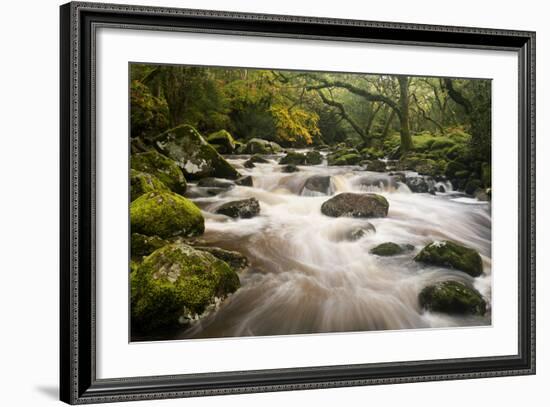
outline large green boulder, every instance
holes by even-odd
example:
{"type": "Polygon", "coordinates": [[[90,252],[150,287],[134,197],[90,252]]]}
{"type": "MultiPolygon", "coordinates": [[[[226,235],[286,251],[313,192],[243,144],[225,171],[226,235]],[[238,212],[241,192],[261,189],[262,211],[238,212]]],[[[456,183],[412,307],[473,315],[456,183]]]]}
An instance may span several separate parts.
{"type": "Polygon", "coordinates": [[[150,236],[158,236],[162,238],[166,238],[176,236],[195,236],[204,233],[204,219],[199,208],[191,201],[181,196],[171,192],[156,191],[142,195],[130,204],[130,221],[132,233],[138,233],[150,236]]]}
{"type": "Polygon", "coordinates": [[[248,154],[274,154],[278,153],[282,151],[282,147],[278,144],[274,142],[262,139],[256,138],[251,138],[246,144],[243,148],[243,153],[248,154]]]}
{"type": "Polygon", "coordinates": [[[148,255],[154,251],[168,244],[167,241],[157,236],[148,236],[138,233],[131,233],[131,250],[130,254],[132,258],[139,258],[148,255]]]}
{"type": "Polygon", "coordinates": [[[207,137],[207,141],[221,154],[229,154],[233,153],[236,147],[236,142],[229,132],[225,130],[221,130],[211,134],[207,137]]]}
{"type": "Polygon", "coordinates": [[[154,176],[150,174],[132,169],[131,168],[130,175],[130,200],[133,201],[137,198],[145,193],[155,191],[168,191],[169,189],[159,180],[154,176]]]}
{"type": "Polygon", "coordinates": [[[473,249],[460,245],[450,241],[439,241],[433,242],[424,247],[419,254],[415,257],[415,261],[425,263],[431,265],[450,268],[462,271],[473,277],[479,276],[483,273],[482,260],[478,252],[473,249]]]}
{"type": "Polygon", "coordinates": [[[463,284],[455,281],[445,281],[424,288],[419,295],[419,302],[421,307],[430,311],[440,312],[452,314],[459,314],[484,315],[487,307],[486,302],[478,291],[463,284]]]}
{"type": "Polygon", "coordinates": [[[340,216],[361,218],[382,217],[387,216],[389,204],[384,196],[372,193],[341,193],[324,202],[321,207],[321,211],[324,215],[334,217],[342,217],[340,216]]]}
{"type": "Polygon", "coordinates": [[[142,264],[131,275],[131,327],[139,331],[149,331],[158,328],[166,328],[173,327],[183,324],[201,314],[214,305],[218,299],[222,299],[239,288],[240,284],[238,275],[227,263],[204,251],[198,250],[181,243],[173,243],[158,249],[144,259],[142,264]]]}
{"type": "Polygon", "coordinates": [[[183,172],[186,178],[195,180],[206,177],[211,177],[232,179],[236,179],[241,176],[236,169],[231,166],[192,126],[186,125],[181,125],[169,130],[158,137],[157,145],[165,155],[174,160],[183,172]]]}
{"type": "Polygon", "coordinates": [[[132,169],[153,175],[172,191],[182,194],[186,191],[187,184],[184,175],[174,161],[154,150],[149,151],[132,155],[130,159],[130,165],[132,169]]]}
{"type": "Polygon", "coordinates": [[[282,165],[290,164],[297,165],[305,165],[307,160],[305,154],[301,153],[293,152],[292,151],[287,153],[287,155],[282,158],[279,162],[282,165]]]}

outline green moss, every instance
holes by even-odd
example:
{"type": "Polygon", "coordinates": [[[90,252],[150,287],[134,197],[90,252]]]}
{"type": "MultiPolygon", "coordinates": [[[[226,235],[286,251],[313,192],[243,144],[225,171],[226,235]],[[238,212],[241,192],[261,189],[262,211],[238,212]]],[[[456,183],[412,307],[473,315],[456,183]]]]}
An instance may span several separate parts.
{"type": "Polygon", "coordinates": [[[433,242],[424,247],[420,253],[415,257],[415,261],[421,262],[436,266],[453,268],[464,272],[474,277],[480,276],[483,271],[481,255],[474,250],[449,241],[433,242]]]}
{"type": "Polygon", "coordinates": [[[297,165],[305,165],[306,163],[306,155],[301,153],[293,152],[288,152],[287,155],[282,158],[279,162],[282,165],[290,164],[297,165]]]}
{"type": "Polygon", "coordinates": [[[450,178],[451,178],[455,177],[457,172],[461,171],[465,171],[467,170],[464,164],[461,163],[455,160],[448,162],[445,171],[446,176],[450,178]]]}
{"type": "Polygon", "coordinates": [[[157,236],[148,236],[137,233],[132,233],[131,238],[131,258],[140,258],[147,255],[169,243],[166,240],[162,239],[157,236]]]}
{"type": "Polygon", "coordinates": [[[453,314],[463,314],[484,315],[486,311],[486,303],[481,294],[472,288],[468,287],[461,283],[454,281],[447,281],[424,288],[419,295],[419,302],[422,307],[428,310],[453,314]]]}
{"type": "Polygon", "coordinates": [[[221,154],[229,154],[233,153],[236,147],[236,142],[229,132],[225,130],[221,130],[212,134],[207,137],[207,141],[221,154]]]}
{"type": "Polygon", "coordinates": [[[132,233],[138,233],[150,236],[158,236],[162,238],[166,238],[174,236],[195,236],[204,233],[204,219],[199,208],[191,201],[181,196],[171,192],[163,192],[157,191],[142,195],[130,204],[130,220],[132,233]]]}
{"type": "Polygon", "coordinates": [[[321,164],[323,159],[321,154],[317,151],[308,151],[306,154],[306,164],[309,165],[317,165],[321,164]]]}
{"type": "Polygon", "coordinates": [[[250,154],[274,154],[282,151],[281,146],[277,143],[262,139],[256,138],[251,138],[246,144],[243,149],[243,153],[250,154]]]}
{"type": "Polygon", "coordinates": [[[362,159],[360,155],[356,153],[349,153],[351,154],[347,154],[336,156],[338,157],[330,156],[328,158],[328,165],[335,166],[352,165],[356,165],[360,163],[362,159]]]}
{"type": "Polygon", "coordinates": [[[168,188],[159,180],[153,175],[138,171],[132,169],[130,173],[130,198],[132,202],[138,197],[145,193],[150,192],[157,190],[162,191],[168,191],[168,188]]]}
{"type": "Polygon", "coordinates": [[[241,176],[236,169],[231,166],[193,127],[185,124],[171,129],[159,136],[160,141],[157,144],[164,154],[174,160],[183,172],[186,178],[195,180],[206,177],[210,177],[236,179],[241,176]]]}
{"type": "Polygon", "coordinates": [[[186,191],[186,181],[182,172],[174,161],[154,150],[132,155],[130,160],[131,168],[135,170],[150,174],[154,176],[167,187],[174,192],[182,194],[186,191]]]}
{"type": "Polygon", "coordinates": [[[148,138],[153,137],[165,130],[168,126],[169,120],[169,109],[166,100],[162,97],[155,97],[146,85],[137,80],[133,80],[130,85],[130,92],[131,138],[148,138]]]}
{"type": "Polygon", "coordinates": [[[452,139],[444,137],[437,137],[433,142],[430,147],[430,150],[434,151],[435,150],[447,149],[451,147],[454,147],[456,144],[452,139]]]}
{"type": "Polygon", "coordinates": [[[391,242],[387,242],[379,245],[370,250],[370,253],[380,256],[391,256],[399,254],[401,254],[404,250],[401,246],[395,243],[391,242]]]}
{"type": "Polygon", "coordinates": [[[147,257],[135,272],[131,274],[131,316],[132,328],[144,331],[149,331],[156,328],[176,326],[197,314],[201,314],[214,303],[216,298],[222,298],[236,291],[240,285],[238,274],[228,264],[209,253],[201,251],[180,243],[173,243],[157,250],[147,257]]]}
{"type": "Polygon", "coordinates": [[[489,188],[491,187],[491,183],[492,179],[491,174],[491,164],[489,163],[484,162],[481,166],[481,180],[484,187],[489,188]]]}

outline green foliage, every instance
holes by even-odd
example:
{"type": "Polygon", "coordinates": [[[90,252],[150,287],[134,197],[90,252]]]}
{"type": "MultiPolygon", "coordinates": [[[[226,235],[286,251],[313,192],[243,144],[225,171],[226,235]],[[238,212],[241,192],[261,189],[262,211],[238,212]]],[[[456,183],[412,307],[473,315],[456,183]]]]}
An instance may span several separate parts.
{"type": "Polygon", "coordinates": [[[131,137],[136,138],[140,137],[146,139],[153,137],[165,130],[169,124],[169,110],[167,102],[164,98],[153,96],[148,87],[137,80],[132,80],[130,87],[130,109],[131,137]]]}

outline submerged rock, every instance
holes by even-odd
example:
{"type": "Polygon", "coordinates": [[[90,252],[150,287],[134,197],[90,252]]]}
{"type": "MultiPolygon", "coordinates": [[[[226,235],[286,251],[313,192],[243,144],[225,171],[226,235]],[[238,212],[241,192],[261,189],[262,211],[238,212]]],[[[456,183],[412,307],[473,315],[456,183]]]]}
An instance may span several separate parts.
{"type": "Polygon", "coordinates": [[[376,233],[376,228],[371,223],[367,223],[361,227],[357,227],[350,230],[346,233],[345,238],[346,240],[351,241],[356,241],[369,234],[372,234],[376,233]]]}
{"type": "Polygon", "coordinates": [[[151,150],[146,152],[134,154],[131,156],[130,163],[132,169],[153,175],[172,191],[182,194],[185,193],[187,185],[186,180],[183,173],[174,161],[154,150],[151,150]]]}
{"type": "Polygon", "coordinates": [[[225,180],[213,178],[204,178],[200,180],[199,180],[197,184],[197,186],[207,188],[211,188],[230,189],[234,187],[235,185],[233,182],[225,180]]]}
{"type": "Polygon", "coordinates": [[[419,295],[419,302],[422,308],[432,311],[453,314],[459,314],[484,315],[487,307],[486,302],[478,291],[463,284],[455,281],[445,281],[424,288],[419,295]]]}
{"type": "Polygon", "coordinates": [[[308,151],[306,154],[306,165],[318,165],[322,163],[322,154],[317,151],[308,151]]]}
{"type": "Polygon", "coordinates": [[[330,190],[331,180],[331,176],[315,175],[308,178],[305,183],[302,191],[307,190],[312,192],[316,192],[322,194],[328,194],[330,190]]]}
{"type": "Polygon", "coordinates": [[[288,173],[292,173],[300,171],[299,170],[295,165],[291,164],[287,165],[282,167],[282,172],[288,173]]]}
{"type": "Polygon", "coordinates": [[[249,263],[247,257],[240,253],[236,251],[227,250],[216,247],[198,246],[194,246],[195,249],[207,252],[213,255],[217,258],[225,262],[236,271],[239,272],[244,270],[248,267],[249,263]]]}
{"type": "Polygon", "coordinates": [[[282,147],[278,144],[274,142],[258,138],[254,138],[249,140],[243,148],[243,153],[248,154],[274,154],[282,151],[282,147]]]}
{"type": "Polygon", "coordinates": [[[131,274],[131,316],[132,328],[142,331],[148,331],[158,328],[176,326],[201,314],[218,299],[236,291],[240,286],[239,276],[227,263],[204,251],[200,251],[181,243],[175,243],[160,248],[144,259],[143,263],[131,274]]]}
{"type": "Polygon", "coordinates": [[[221,214],[234,218],[251,218],[258,215],[260,212],[260,206],[258,200],[255,198],[250,198],[248,199],[228,202],[220,206],[215,212],[221,214]]]}
{"type": "Polygon", "coordinates": [[[380,256],[391,256],[401,254],[407,251],[413,250],[414,246],[408,244],[404,245],[399,245],[395,243],[391,242],[387,242],[379,245],[370,250],[370,253],[380,256]]]}
{"type": "Polygon", "coordinates": [[[131,232],[143,234],[149,236],[158,236],[162,238],[166,238],[174,236],[195,236],[204,233],[204,219],[199,208],[191,201],[177,194],[170,192],[155,191],[142,195],[130,204],[130,214],[131,232]]]}
{"type": "Polygon", "coordinates": [[[221,130],[212,134],[207,137],[207,141],[221,154],[229,154],[233,153],[236,147],[236,142],[229,132],[225,130],[221,130]]]}
{"type": "Polygon", "coordinates": [[[242,186],[247,186],[252,187],[253,185],[253,180],[252,176],[243,176],[235,181],[235,184],[242,186]]]}
{"type": "Polygon", "coordinates": [[[287,155],[282,158],[279,162],[282,165],[286,164],[301,165],[305,165],[306,163],[306,155],[301,153],[293,152],[288,152],[287,155]]]}
{"type": "Polygon", "coordinates": [[[254,167],[256,163],[260,163],[264,164],[269,163],[269,161],[260,155],[256,154],[255,154],[246,161],[245,160],[244,166],[247,168],[252,168],[254,167]]]}
{"type": "Polygon", "coordinates": [[[187,125],[181,125],[167,131],[158,138],[162,139],[157,144],[164,154],[173,159],[178,165],[188,179],[197,179],[209,177],[236,179],[242,176],[191,126],[187,125]]]}
{"type": "Polygon", "coordinates": [[[157,190],[162,191],[168,191],[168,188],[159,180],[154,176],[150,174],[144,172],[138,171],[132,169],[130,172],[130,201],[133,201],[137,198],[145,193],[155,191],[157,190]]]}
{"type": "Polygon", "coordinates": [[[407,176],[405,180],[405,184],[407,185],[412,192],[419,193],[431,193],[435,192],[435,182],[430,178],[422,176],[407,176]]]}
{"type": "Polygon", "coordinates": [[[321,207],[321,212],[327,216],[336,217],[344,216],[349,217],[358,217],[362,218],[377,217],[383,217],[387,216],[389,205],[388,201],[383,196],[372,193],[341,193],[323,203],[321,207]]]}
{"type": "Polygon", "coordinates": [[[466,273],[473,277],[479,276],[483,273],[482,260],[478,252],[470,248],[448,241],[433,242],[424,247],[419,254],[415,257],[415,261],[421,262],[436,266],[452,268],[466,273]]]}

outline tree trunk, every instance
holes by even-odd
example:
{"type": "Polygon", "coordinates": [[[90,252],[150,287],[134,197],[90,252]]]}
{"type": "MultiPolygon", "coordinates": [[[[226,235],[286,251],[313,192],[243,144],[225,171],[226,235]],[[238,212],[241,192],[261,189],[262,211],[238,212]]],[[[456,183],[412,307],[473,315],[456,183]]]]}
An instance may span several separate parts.
{"type": "Polygon", "coordinates": [[[401,146],[400,150],[402,155],[403,154],[413,149],[413,145],[411,136],[410,132],[409,105],[409,78],[406,76],[399,76],[398,79],[400,91],[400,98],[399,103],[400,109],[400,126],[401,146]]]}
{"type": "Polygon", "coordinates": [[[394,109],[391,109],[389,117],[386,122],[383,129],[381,137],[383,140],[387,138],[389,131],[390,128],[396,113],[394,109]]]}

